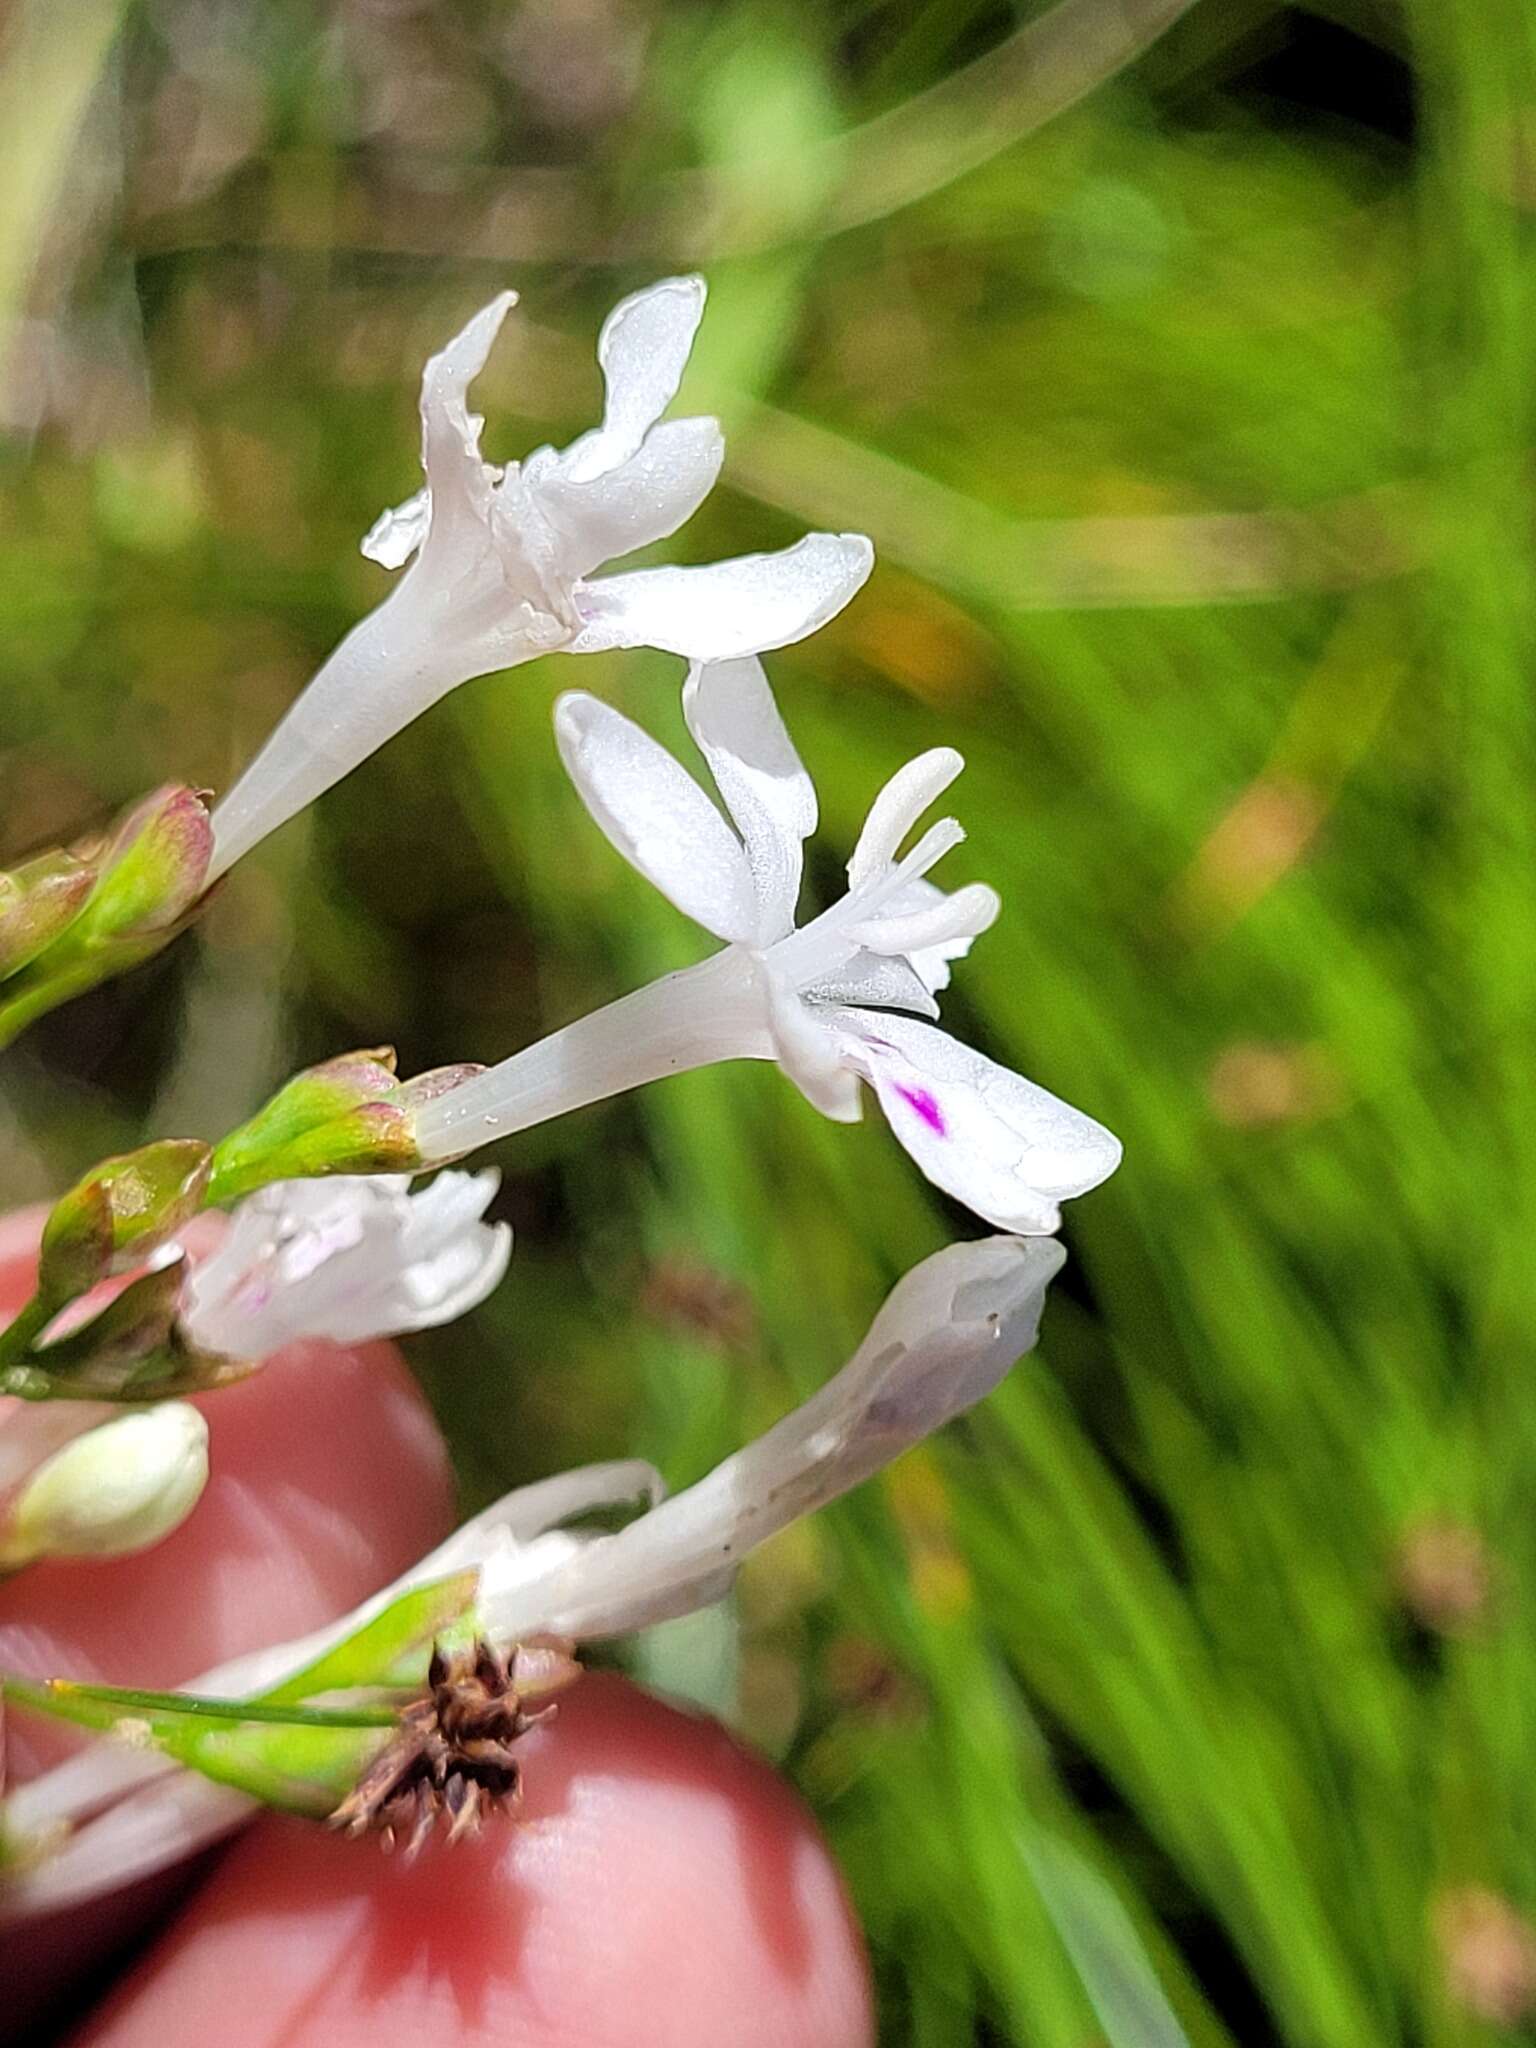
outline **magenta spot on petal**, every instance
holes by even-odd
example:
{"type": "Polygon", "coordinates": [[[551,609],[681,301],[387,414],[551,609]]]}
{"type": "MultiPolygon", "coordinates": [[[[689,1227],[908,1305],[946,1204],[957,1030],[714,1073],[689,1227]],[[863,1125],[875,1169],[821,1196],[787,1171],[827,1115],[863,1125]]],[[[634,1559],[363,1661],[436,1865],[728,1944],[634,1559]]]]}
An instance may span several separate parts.
{"type": "Polygon", "coordinates": [[[896,1091],[937,1135],[947,1136],[947,1127],[939,1105],[931,1093],[922,1089],[910,1088],[898,1082],[896,1091]]]}

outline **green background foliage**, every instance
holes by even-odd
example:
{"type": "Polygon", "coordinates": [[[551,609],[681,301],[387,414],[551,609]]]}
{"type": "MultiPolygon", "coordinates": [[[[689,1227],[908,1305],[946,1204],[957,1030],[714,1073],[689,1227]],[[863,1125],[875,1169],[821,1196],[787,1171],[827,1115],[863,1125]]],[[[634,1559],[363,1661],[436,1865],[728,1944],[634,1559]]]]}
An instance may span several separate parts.
{"type": "MultiPolygon", "coordinates": [[[[1007,907],[952,991],[950,1022],[1119,1131],[1127,1164],[1068,1217],[1071,1256],[1039,1353],[972,1420],[754,1561],[732,1606],[633,1647],[642,1674],[721,1710],[795,1776],[831,1834],[869,1933],[892,2043],[1442,2048],[1517,2038],[1535,1993],[1536,1765],[1531,1041],[1536,1001],[1529,501],[1536,349],[1536,12],[1522,0],[1062,0],[1054,10],[973,0],[479,0],[81,0],[12,9],[0,83],[0,308],[10,325],[0,526],[0,855],[72,834],[171,774],[222,788],[331,645],[386,586],[355,541],[415,480],[414,386],[422,358],[503,282],[525,297],[479,390],[493,454],[567,436],[594,416],[596,323],[619,292],[685,266],[708,272],[711,306],[683,400],[725,419],[724,485],[668,553],[699,561],[830,525],[871,532],[880,566],[848,614],[770,666],[824,803],[810,881],[828,891],[874,788],[909,753],[953,741],[970,762],[955,799],[972,836],[946,876],[993,880],[1007,907]]],[[[649,654],[547,663],[462,689],[238,870],[195,941],[37,1027],[0,1075],[0,1199],[56,1192],[99,1155],[169,1131],[214,1138],[303,1061],[393,1040],[404,1071],[505,1052],[697,952],[700,937],[611,854],[561,778],[548,717],[559,688],[591,687],[678,742],[677,663],[649,654]]],[[[518,1245],[510,1282],[474,1318],[410,1347],[459,1456],[467,1503],[576,1459],[642,1452],[683,1483],[831,1370],[903,1266],[972,1222],[931,1195],[881,1126],[828,1127],[772,1071],[744,1065],[679,1079],[518,1138],[495,1155],[518,1245]]]]}

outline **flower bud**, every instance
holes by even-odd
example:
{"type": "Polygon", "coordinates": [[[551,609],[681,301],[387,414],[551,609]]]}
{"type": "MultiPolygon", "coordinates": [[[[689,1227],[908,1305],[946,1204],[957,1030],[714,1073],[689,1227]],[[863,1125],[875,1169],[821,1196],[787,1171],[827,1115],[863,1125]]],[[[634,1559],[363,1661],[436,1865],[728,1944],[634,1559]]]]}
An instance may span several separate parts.
{"type": "Polygon", "coordinates": [[[39,1294],[46,1302],[64,1305],[113,1272],[124,1270],[174,1234],[204,1205],[213,1160],[209,1147],[201,1141],[170,1139],[156,1142],[100,1163],[55,1205],[44,1226],[39,1263],[39,1294]]]}
{"type": "Polygon", "coordinates": [[[482,1069],[468,1065],[434,1070],[403,1083],[396,1079],[394,1050],[386,1047],[348,1053],[302,1072],[280,1090],[250,1121],[225,1137],[215,1149],[208,1201],[218,1207],[268,1183],[337,1174],[412,1173],[423,1165],[416,1134],[416,1115],[426,1102],[482,1069]]]}
{"type": "Polygon", "coordinates": [[[82,935],[97,943],[108,940],[162,940],[174,932],[203,895],[212,846],[210,818],[202,794],[182,785],[166,785],[136,805],[119,824],[101,861],[100,877],[82,915],[82,935]]]}
{"type": "Polygon", "coordinates": [[[31,1022],[84,991],[151,958],[188,923],[206,897],[213,836],[203,796],[181,785],[167,785],[132,808],[101,849],[72,872],[67,855],[44,856],[55,872],[23,880],[23,870],[7,879],[21,890],[19,899],[0,889],[0,972],[9,977],[0,991],[0,1044],[7,1043],[31,1022]],[[6,923],[17,919],[15,957],[6,965],[6,923]]]}
{"type": "Polygon", "coordinates": [[[0,1537],[0,1566],[11,1570],[46,1557],[111,1557],[148,1548],[173,1531],[194,1508],[208,1476],[208,1430],[202,1414],[184,1403],[172,1402],[122,1415],[74,1439],[42,1464],[18,1494],[0,1537]]]}

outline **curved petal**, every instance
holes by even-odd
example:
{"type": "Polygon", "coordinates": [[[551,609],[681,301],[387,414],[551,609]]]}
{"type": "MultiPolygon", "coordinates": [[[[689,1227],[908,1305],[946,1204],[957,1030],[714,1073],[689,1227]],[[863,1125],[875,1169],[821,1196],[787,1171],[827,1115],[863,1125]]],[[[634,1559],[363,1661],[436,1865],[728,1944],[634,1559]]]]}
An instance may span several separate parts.
{"type": "MultiPolygon", "coordinates": [[[[1001,906],[995,892],[983,884],[966,885],[973,891],[985,891],[987,902],[979,895],[973,896],[958,929],[947,915],[942,925],[918,926],[913,921],[919,913],[933,913],[953,899],[925,877],[917,877],[888,899],[869,928],[905,927],[902,955],[931,997],[949,986],[951,961],[966,956],[974,939],[993,922],[1001,906]],[[914,942],[914,930],[921,943],[914,942]]],[[[857,994],[832,998],[866,1006],[872,999],[857,994]]],[[[904,1003],[898,1006],[928,1012],[923,1004],[904,1003]]],[[[888,929],[874,949],[885,952],[888,929]]]]}
{"type": "Polygon", "coordinates": [[[768,946],[792,929],[803,869],[802,843],[815,829],[818,814],[815,788],[792,743],[759,660],[749,657],[735,661],[692,665],[683,688],[683,709],[688,726],[742,835],[761,908],[756,942],[768,946]]]}
{"type": "Polygon", "coordinates": [[[846,1123],[861,1120],[861,1106],[857,1077],[844,1063],[838,1034],[793,992],[771,989],[769,999],[769,1027],[775,1058],[782,1071],[816,1109],[831,1120],[846,1123]]]}
{"type": "Polygon", "coordinates": [[[849,889],[858,889],[876,878],[896,857],[905,836],[964,768],[964,758],[954,748],[940,747],[928,751],[905,764],[883,787],[873,802],[848,865],[849,889]]]}
{"type": "Polygon", "coordinates": [[[714,486],[724,458],[724,443],[717,421],[703,416],[662,423],[647,435],[634,456],[585,481],[572,476],[559,458],[547,459],[547,451],[537,451],[522,467],[523,482],[562,542],[562,566],[573,580],[587,575],[593,568],[674,533],[692,514],[714,486]]]}
{"type": "Polygon", "coordinates": [[[677,392],[704,309],[707,288],[702,277],[667,278],[626,298],[609,314],[600,333],[597,351],[606,386],[603,424],[565,450],[561,464],[574,482],[588,481],[629,460],[677,392]]]}
{"type": "Polygon", "coordinates": [[[901,954],[886,955],[862,949],[825,981],[806,986],[801,992],[810,1003],[910,1010],[937,1020],[940,1013],[930,988],[912,962],[901,954]]]}
{"type": "Polygon", "coordinates": [[[584,692],[570,692],[558,699],[554,712],[556,740],[564,764],[591,816],[618,851],[681,910],[717,937],[750,943],[756,925],[757,901],[745,853],[722,816],[681,764],[628,718],[584,692]]]}
{"type": "Polygon", "coordinates": [[[386,569],[395,570],[401,567],[420,546],[429,527],[431,514],[431,499],[428,487],[424,486],[410,498],[382,513],[359,544],[361,553],[386,569]]]}
{"type": "Polygon", "coordinates": [[[894,1133],[930,1180],[994,1225],[1032,1235],[1052,1231],[1059,1222],[1058,1199],[1082,1194],[1106,1179],[1120,1162],[1121,1145],[1104,1126],[929,1024],[910,1017],[847,1009],[831,1013],[841,1024],[844,1055],[874,1089],[894,1133]]]}
{"type": "Polygon", "coordinates": [[[424,367],[421,391],[422,465],[427,477],[429,522],[423,539],[450,539],[468,522],[484,522],[495,475],[481,456],[479,438],[484,420],[467,409],[468,387],[482,370],[508,312],[517,302],[517,293],[505,290],[485,307],[424,367]]]}
{"type": "Polygon", "coordinates": [[[577,597],[587,624],[571,643],[570,652],[592,652],[645,645],[701,661],[728,660],[790,644],[817,630],[842,609],[867,579],[874,558],[870,542],[860,535],[809,534],[793,546],[775,553],[751,555],[700,567],[668,567],[638,571],[584,584],[577,597]]]}
{"type": "Polygon", "coordinates": [[[946,986],[949,979],[948,960],[965,955],[974,939],[993,925],[1002,907],[997,892],[985,883],[971,883],[947,894],[920,877],[884,906],[876,918],[849,927],[849,935],[873,952],[906,956],[927,982],[920,958],[939,979],[928,982],[929,988],[946,986]],[[918,889],[928,892],[922,900],[915,897],[918,889]]]}

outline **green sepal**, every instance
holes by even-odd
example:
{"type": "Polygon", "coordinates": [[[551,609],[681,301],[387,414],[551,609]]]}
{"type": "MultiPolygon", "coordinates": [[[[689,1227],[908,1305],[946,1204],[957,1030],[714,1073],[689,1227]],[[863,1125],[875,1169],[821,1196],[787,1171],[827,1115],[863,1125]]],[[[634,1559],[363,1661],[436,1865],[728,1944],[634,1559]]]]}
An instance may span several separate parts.
{"type": "Polygon", "coordinates": [[[387,1047],[350,1052],[299,1073],[250,1119],[215,1147],[208,1202],[221,1207],[270,1182],[340,1174],[411,1173],[423,1164],[413,1128],[416,1111],[427,1101],[482,1070],[470,1065],[446,1067],[401,1083],[396,1077],[394,1049],[387,1047]]]}

